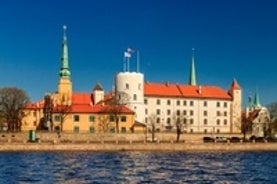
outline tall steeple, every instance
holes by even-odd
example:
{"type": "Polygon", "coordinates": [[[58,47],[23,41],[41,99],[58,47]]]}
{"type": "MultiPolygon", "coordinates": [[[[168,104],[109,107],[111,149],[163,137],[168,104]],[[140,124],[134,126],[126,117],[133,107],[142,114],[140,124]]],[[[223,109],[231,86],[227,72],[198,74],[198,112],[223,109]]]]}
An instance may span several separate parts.
{"type": "Polygon", "coordinates": [[[194,55],[194,47],[192,50],[192,54],[191,67],[190,74],[189,85],[195,86],[196,84],[197,86],[196,74],[195,70],[194,55]]]}
{"type": "Polygon", "coordinates": [[[67,41],[66,30],[67,28],[64,24],[63,29],[64,33],[63,34],[62,46],[61,63],[61,67],[59,73],[60,78],[59,79],[58,87],[59,103],[64,104],[69,104],[71,103],[72,93],[72,83],[70,77],[71,73],[69,69],[69,65],[68,50],[67,41]]]}
{"type": "Polygon", "coordinates": [[[62,51],[61,64],[60,73],[59,71],[60,77],[66,77],[70,78],[70,75],[71,73],[69,69],[69,63],[68,52],[67,39],[66,32],[67,26],[64,25],[63,28],[64,32],[62,44],[62,51]]]}
{"type": "Polygon", "coordinates": [[[261,106],[259,96],[257,92],[256,91],[254,98],[253,104],[255,109],[262,107],[261,106]]]}

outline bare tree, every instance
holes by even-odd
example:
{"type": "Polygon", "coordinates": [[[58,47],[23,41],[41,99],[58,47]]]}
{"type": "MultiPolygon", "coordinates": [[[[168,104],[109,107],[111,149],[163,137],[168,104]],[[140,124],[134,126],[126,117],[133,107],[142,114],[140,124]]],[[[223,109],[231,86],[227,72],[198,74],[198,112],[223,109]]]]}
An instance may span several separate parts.
{"type": "Polygon", "coordinates": [[[45,130],[52,131],[53,129],[52,112],[53,114],[53,100],[51,98],[51,94],[46,94],[44,98],[43,116],[40,120],[39,125],[37,128],[37,130],[45,130]]]}
{"type": "Polygon", "coordinates": [[[102,114],[98,116],[98,118],[99,124],[98,122],[99,130],[100,132],[107,133],[109,130],[111,125],[110,124],[110,119],[109,115],[103,114],[102,114]]]}
{"type": "Polygon", "coordinates": [[[151,128],[151,139],[153,143],[155,140],[155,135],[156,127],[156,123],[157,119],[156,121],[157,118],[155,114],[151,114],[148,119],[149,119],[149,123],[151,128]]]}
{"type": "Polygon", "coordinates": [[[243,134],[243,139],[246,140],[246,134],[252,131],[252,122],[250,118],[245,116],[242,116],[241,123],[241,130],[243,134]]]}
{"type": "MultiPolygon", "coordinates": [[[[62,96],[62,97],[58,103],[55,102],[53,106],[53,113],[55,113],[59,118],[60,124],[59,131],[63,131],[63,126],[66,119],[71,112],[72,110],[71,101],[67,100],[66,100],[65,96],[62,96]]],[[[56,126],[55,129],[57,128],[56,126]]]]}
{"type": "Polygon", "coordinates": [[[62,104],[54,106],[54,110],[53,110],[55,114],[57,114],[59,116],[60,124],[60,131],[63,131],[63,127],[65,120],[67,117],[71,112],[72,107],[71,106],[70,104],[62,104]]]}
{"type": "Polygon", "coordinates": [[[178,112],[177,112],[173,115],[173,119],[176,127],[176,142],[179,142],[181,134],[183,133],[183,130],[186,125],[186,121],[187,121],[186,117],[182,115],[178,112]]]}
{"type": "Polygon", "coordinates": [[[130,98],[128,94],[124,92],[118,92],[108,101],[106,102],[110,105],[109,108],[109,112],[111,116],[115,119],[116,131],[116,133],[119,133],[119,123],[120,117],[122,113],[122,111],[125,105],[129,102],[130,98]]]}
{"type": "Polygon", "coordinates": [[[1,89],[0,90],[0,107],[1,115],[2,113],[4,119],[7,123],[8,127],[8,131],[20,131],[21,129],[21,121],[24,116],[24,114],[22,110],[27,103],[29,103],[29,98],[25,91],[22,90],[15,87],[6,87],[1,89]]]}

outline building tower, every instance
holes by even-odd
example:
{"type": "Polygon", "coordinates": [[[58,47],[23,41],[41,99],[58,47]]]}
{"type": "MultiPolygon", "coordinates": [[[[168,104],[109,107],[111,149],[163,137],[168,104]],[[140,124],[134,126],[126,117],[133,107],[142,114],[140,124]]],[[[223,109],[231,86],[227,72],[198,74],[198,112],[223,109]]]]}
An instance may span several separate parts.
{"type": "Polygon", "coordinates": [[[231,109],[230,114],[231,112],[231,120],[230,133],[241,133],[241,112],[242,96],[242,92],[241,88],[236,80],[237,79],[234,79],[231,85],[229,90],[229,94],[230,94],[232,98],[231,109]]]}
{"type": "Polygon", "coordinates": [[[194,55],[194,49],[192,49],[192,56],[191,65],[190,74],[189,81],[189,85],[196,86],[197,85],[196,74],[195,70],[194,55]]]}
{"type": "Polygon", "coordinates": [[[104,100],[104,91],[102,85],[98,82],[95,86],[93,90],[93,99],[94,105],[103,100],[104,100]]]}
{"type": "Polygon", "coordinates": [[[127,94],[128,98],[125,98],[126,101],[122,103],[124,103],[137,114],[135,120],[141,123],[144,123],[145,117],[144,95],[144,77],[142,73],[134,72],[121,72],[116,75],[115,82],[115,89],[117,94],[127,94]]]}
{"type": "Polygon", "coordinates": [[[66,33],[67,27],[65,26],[63,26],[64,33],[63,36],[62,47],[61,66],[59,73],[60,79],[59,77],[58,89],[58,93],[59,103],[64,104],[62,103],[69,104],[71,103],[72,91],[72,83],[70,77],[71,73],[69,69],[69,62],[68,53],[67,38],[66,33]]]}

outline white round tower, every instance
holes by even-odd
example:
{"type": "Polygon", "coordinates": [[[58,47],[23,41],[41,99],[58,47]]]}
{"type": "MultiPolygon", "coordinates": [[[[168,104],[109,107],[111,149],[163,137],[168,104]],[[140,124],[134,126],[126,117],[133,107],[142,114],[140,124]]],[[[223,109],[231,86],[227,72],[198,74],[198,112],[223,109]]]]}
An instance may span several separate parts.
{"type": "Polygon", "coordinates": [[[135,119],[139,122],[144,123],[145,117],[144,95],[144,76],[142,73],[134,72],[121,72],[116,75],[115,82],[115,84],[117,93],[126,93],[129,97],[126,103],[128,107],[134,111],[136,115],[135,119]]]}

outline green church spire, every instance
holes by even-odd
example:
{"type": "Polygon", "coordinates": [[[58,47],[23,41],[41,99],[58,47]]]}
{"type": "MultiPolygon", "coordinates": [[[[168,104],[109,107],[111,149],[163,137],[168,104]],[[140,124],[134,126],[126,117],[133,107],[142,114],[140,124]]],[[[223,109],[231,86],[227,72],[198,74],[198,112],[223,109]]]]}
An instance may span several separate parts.
{"type": "Polygon", "coordinates": [[[260,108],[261,106],[259,96],[257,92],[256,92],[254,97],[254,101],[253,102],[254,108],[260,108]]]}
{"type": "Polygon", "coordinates": [[[61,64],[60,73],[59,71],[60,77],[70,77],[71,72],[70,72],[69,68],[68,53],[67,39],[66,34],[66,30],[67,28],[64,24],[63,28],[64,32],[62,44],[62,51],[61,64]]]}
{"type": "Polygon", "coordinates": [[[192,49],[192,54],[191,67],[190,74],[189,85],[195,86],[196,84],[197,86],[196,75],[195,69],[194,56],[194,49],[192,49]]]}

